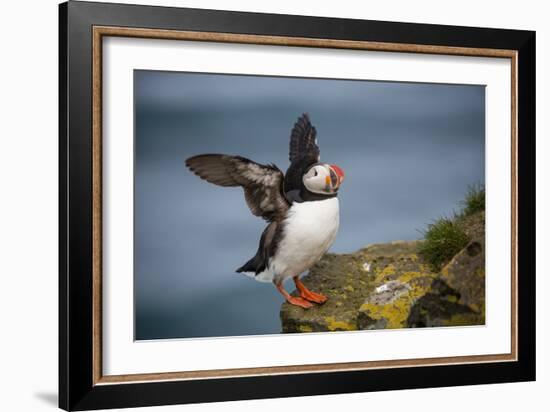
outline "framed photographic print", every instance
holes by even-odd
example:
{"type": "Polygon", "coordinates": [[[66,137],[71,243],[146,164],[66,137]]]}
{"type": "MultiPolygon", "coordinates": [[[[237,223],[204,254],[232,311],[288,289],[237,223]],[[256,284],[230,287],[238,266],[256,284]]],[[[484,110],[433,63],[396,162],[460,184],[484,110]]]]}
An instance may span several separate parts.
{"type": "Polygon", "coordinates": [[[535,32],[523,31],[81,2],[60,4],[60,408],[78,410],[535,380],[535,32]]]}

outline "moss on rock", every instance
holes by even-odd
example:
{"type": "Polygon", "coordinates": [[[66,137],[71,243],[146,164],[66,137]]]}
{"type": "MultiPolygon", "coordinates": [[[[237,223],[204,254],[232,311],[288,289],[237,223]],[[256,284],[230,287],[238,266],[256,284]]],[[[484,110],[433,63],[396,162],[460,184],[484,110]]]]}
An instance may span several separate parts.
{"type": "Polygon", "coordinates": [[[425,264],[418,259],[416,252],[419,241],[412,241],[370,245],[352,254],[328,254],[312,268],[309,274],[302,279],[305,285],[312,290],[325,294],[330,299],[324,304],[307,310],[284,302],[280,313],[283,332],[302,332],[307,329],[313,331],[337,331],[362,329],[388,327],[403,327],[403,323],[407,318],[408,310],[417,296],[421,294],[428,283],[424,278],[432,279],[436,273],[431,273],[425,264]]]}
{"type": "Polygon", "coordinates": [[[469,235],[476,235],[474,240],[456,254],[440,272],[432,270],[431,266],[416,254],[423,241],[400,241],[382,244],[372,244],[352,254],[326,254],[302,280],[311,290],[325,294],[330,299],[324,304],[305,309],[285,303],[281,307],[280,315],[283,333],[302,332],[345,331],[353,330],[435,326],[455,326],[484,324],[485,300],[485,249],[483,233],[484,213],[466,217],[463,223],[469,235]]]}

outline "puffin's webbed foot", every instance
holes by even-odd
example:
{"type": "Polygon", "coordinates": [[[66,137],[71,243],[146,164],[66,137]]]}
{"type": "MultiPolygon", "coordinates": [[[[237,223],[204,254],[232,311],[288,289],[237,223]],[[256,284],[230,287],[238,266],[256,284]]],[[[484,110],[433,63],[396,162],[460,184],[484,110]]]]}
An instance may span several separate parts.
{"type": "Polygon", "coordinates": [[[301,297],[295,297],[290,295],[284,288],[282,284],[282,283],[277,284],[276,282],[275,285],[278,290],[285,298],[287,302],[293,305],[301,307],[305,309],[311,308],[314,305],[307,300],[301,297]]]}
{"type": "Polygon", "coordinates": [[[313,307],[313,304],[307,300],[301,297],[297,297],[289,296],[291,297],[287,299],[287,302],[293,305],[301,307],[305,309],[307,309],[313,307]]]}
{"type": "Polygon", "coordinates": [[[302,298],[308,301],[316,303],[321,304],[325,303],[329,298],[324,295],[311,291],[302,283],[298,277],[295,277],[294,280],[296,286],[302,298]]]}
{"type": "Polygon", "coordinates": [[[302,298],[314,303],[321,304],[325,303],[328,299],[326,296],[318,293],[307,290],[307,291],[300,292],[300,295],[302,298]]]}

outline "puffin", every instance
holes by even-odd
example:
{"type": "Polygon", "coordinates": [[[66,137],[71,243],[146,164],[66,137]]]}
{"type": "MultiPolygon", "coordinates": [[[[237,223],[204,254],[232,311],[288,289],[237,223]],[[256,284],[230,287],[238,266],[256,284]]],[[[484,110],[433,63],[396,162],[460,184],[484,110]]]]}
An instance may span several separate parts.
{"type": "Polygon", "coordinates": [[[335,240],[339,225],[339,210],[338,191],[344,179],[344,170],[333,164],[320,162],[320,152],[316,136],[316,129],[312,125],[308,114],[304,113],[298,119],[291,130],[289,150],[289,166],[285,174],[274,164],[263,165],[239,155],[213,154],[201,154],[186,159],[185,164],[196,175],[207,182],[224,187],[242,187],[246,203],[253,215],[263,218],[268,223],[261,235],[256,255],[235,271],[248,275],[258,281],[273,283],[288,303],[307,309],[317,304],[324,304],[328,299],[325,295],[311,291],[300,281],[300,275],[311,268],[327,251],[335,240]],[[292,277],[299,296],[292,296],[285,290],[283,283],[292,277]]]}

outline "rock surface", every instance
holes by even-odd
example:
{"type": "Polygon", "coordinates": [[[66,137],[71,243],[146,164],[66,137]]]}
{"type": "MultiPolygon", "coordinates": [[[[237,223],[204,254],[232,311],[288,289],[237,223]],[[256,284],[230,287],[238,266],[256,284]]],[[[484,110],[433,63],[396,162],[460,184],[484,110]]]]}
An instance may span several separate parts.
{"type": "Polygon", "coordinates": [[[307,310],[286,303],[282,305],[280,314],[283,333],[405,328],[410,327],[474,325],[485,324],[485,245],[483,236],[479,236],[461,251],[437,274],[417,256],[419,241],[404,241],[370,245],[352,254],[326,254],[302,280],[311,290],[325,294],[330,299],[324,304],[307,310]]]}

